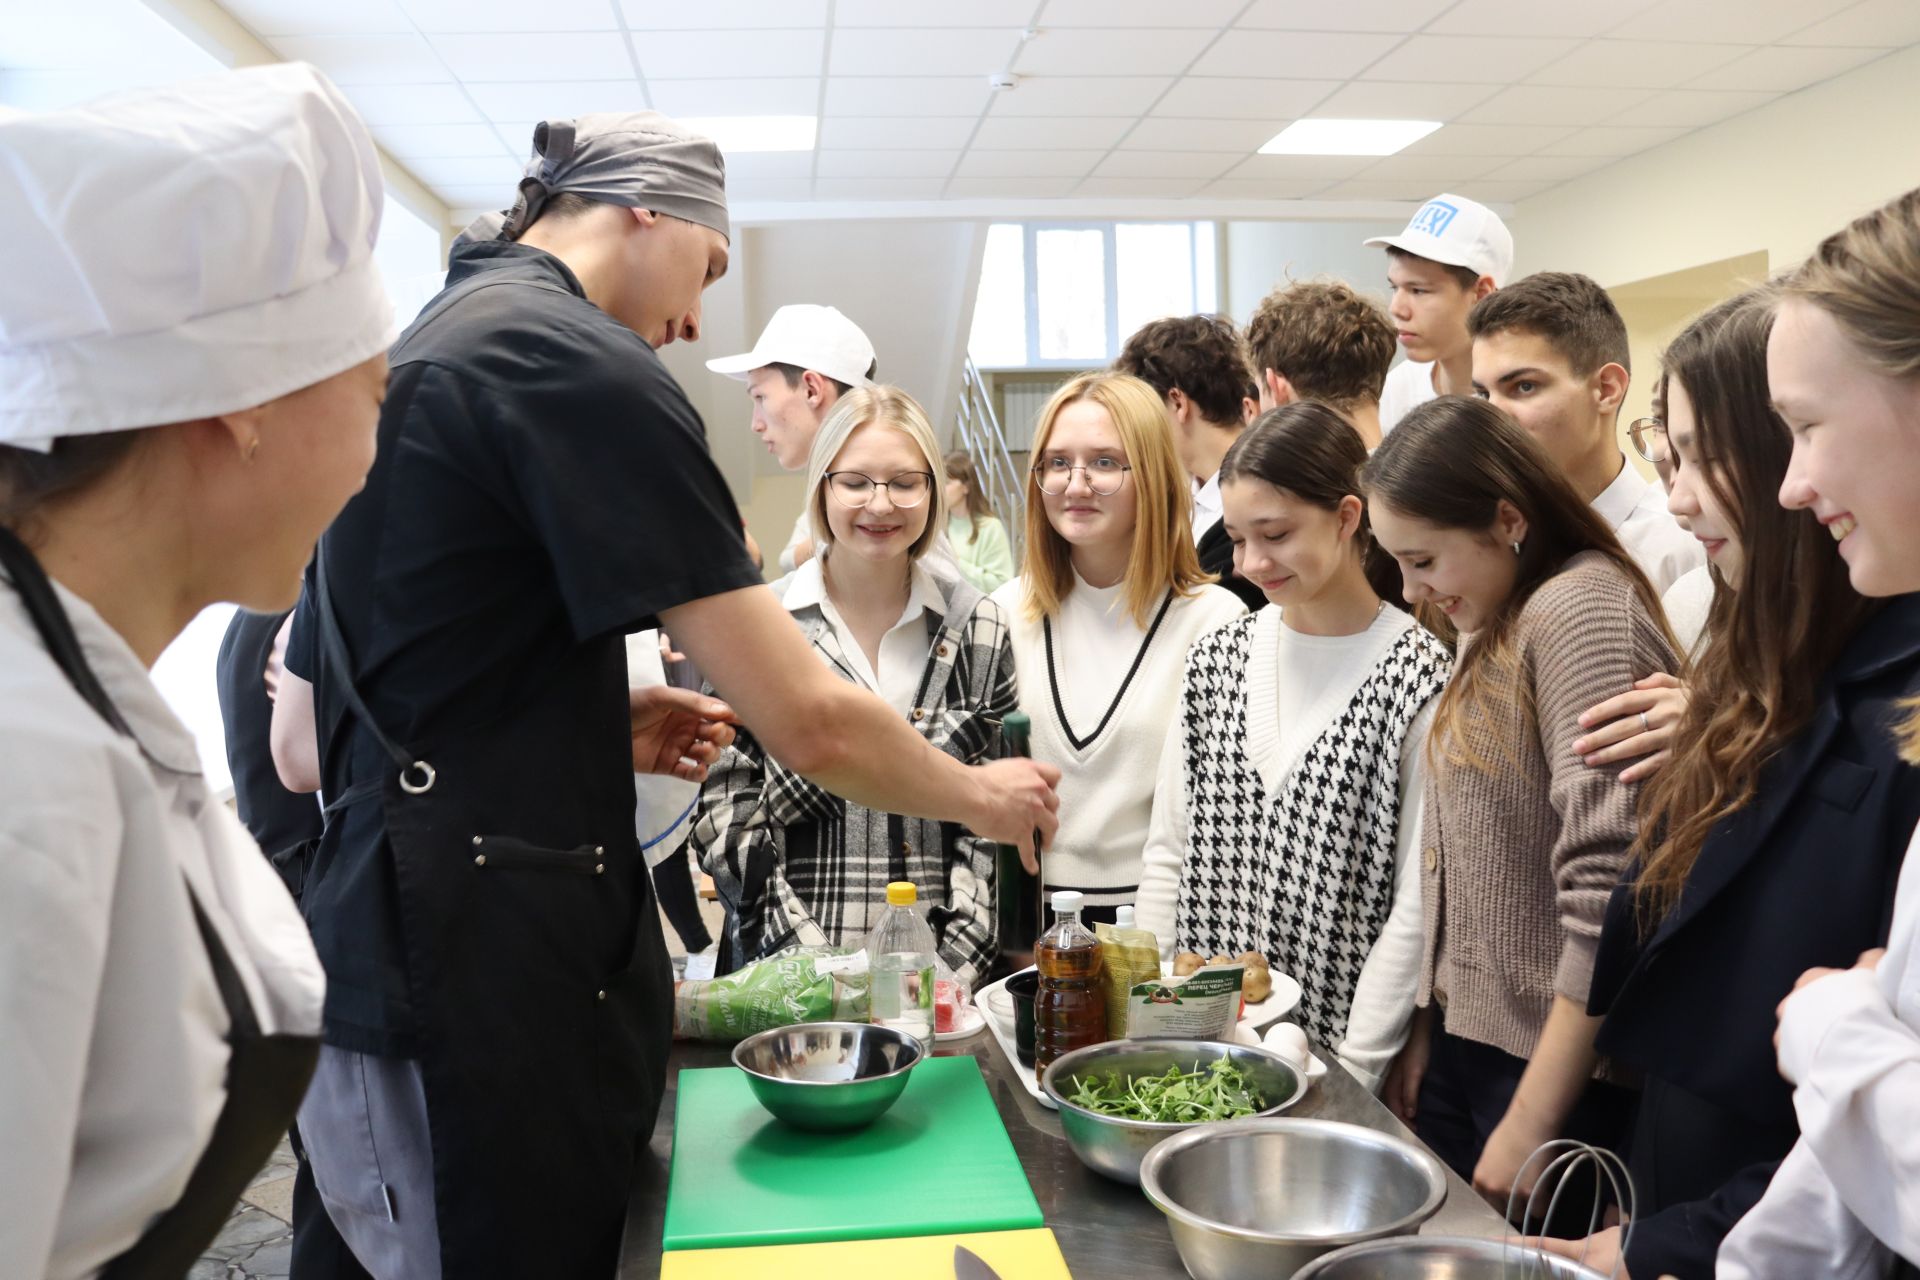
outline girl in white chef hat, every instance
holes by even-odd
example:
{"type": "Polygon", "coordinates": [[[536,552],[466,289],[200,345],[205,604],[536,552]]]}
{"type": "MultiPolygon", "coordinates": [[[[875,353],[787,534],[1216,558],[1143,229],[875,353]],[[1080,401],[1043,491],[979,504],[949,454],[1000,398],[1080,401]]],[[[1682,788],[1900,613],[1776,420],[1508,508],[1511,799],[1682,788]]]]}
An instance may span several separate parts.
{"type": "Polygon", "coordinates": [[[203,606],[225,600],[263,611],[290,607],[317,536],[362,483],[372,460],[391,315],[371,259],[383,196],[376,151],[339,91],[310,67],[280,64],[107,99],[71,111],[0,119],[0,694],[0,1204],[0,1276],[181,1275],[193,1265],[293,1117],[315,1059],[324,981],[300,916],[271,867],[200,775],[193,738],[161,701],[147,668],[203,606]]]}

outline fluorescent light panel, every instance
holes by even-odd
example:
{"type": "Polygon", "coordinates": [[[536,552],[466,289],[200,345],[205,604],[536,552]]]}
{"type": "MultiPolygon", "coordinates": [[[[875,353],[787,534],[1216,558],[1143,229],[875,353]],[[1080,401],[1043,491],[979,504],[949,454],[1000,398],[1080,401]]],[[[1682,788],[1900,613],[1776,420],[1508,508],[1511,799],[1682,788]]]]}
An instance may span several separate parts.
{"type": "Polygon", "coordinates": [[[816,116],[714,116],[710,117],[677,118],[678,123],[692,131],[712,139],[724,153],[775,152],[809,151],[815,147],[818,120],[816,116]]]}
{"type": "Polygon", "coordinates": [[[1295,121],[1259,148],[1259,154],[1278,155],[1390,156],[1440,128],[1441,122],[1408,120],[1307,118],[1295,121]]]}

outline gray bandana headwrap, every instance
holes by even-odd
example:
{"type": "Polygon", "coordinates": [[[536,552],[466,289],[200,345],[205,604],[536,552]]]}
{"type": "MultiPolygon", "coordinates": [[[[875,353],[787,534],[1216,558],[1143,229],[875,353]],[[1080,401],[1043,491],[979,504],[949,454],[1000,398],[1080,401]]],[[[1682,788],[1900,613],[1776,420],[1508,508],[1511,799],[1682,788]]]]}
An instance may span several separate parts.
{"type": "Polygon", "coordinates": [[[495,240],[500,238],[507,216],[505,212],[488,212],[478,216],[455,238],[450,248],[450,252],[461,248],[470,243],[495,240]]]}
{"type": "Polygon", "coordinates": [[[723,158],[715,143],[691,133],[657,112],[591,114],[568,120],[550,120],[535,126],[532,155],[502,235],[515,240],[536,220],[550,196],[565,192],[626,207],[643,208],[709,227],[728,237],[723,158]]]}

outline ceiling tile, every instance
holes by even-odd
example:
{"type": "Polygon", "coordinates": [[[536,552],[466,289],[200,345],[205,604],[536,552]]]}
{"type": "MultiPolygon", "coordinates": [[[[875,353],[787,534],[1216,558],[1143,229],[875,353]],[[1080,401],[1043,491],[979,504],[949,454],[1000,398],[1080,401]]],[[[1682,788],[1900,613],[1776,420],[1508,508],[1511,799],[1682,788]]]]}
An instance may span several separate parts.
{"type": "Polygon", "coordinates": [[[1475,184],[1477,198],[1488,204],[1504,204],[1526,199],[1558,184],[1542,180],[1525,181],[1511,180],[1484,180],[1475,184]]]}
{"type": "Polygon", "coordinates": [[[634,73],[625,37],[616,32],[541,32],[470,34],[439,34],[430,39],[457,78],[468,83],[579,79],[584,80],[610,79],[634,73]]]}
{"type": "MultiPolygon", "coordinates": [[[[417,156],[458,158],[471,157],[497,157],[514,154],[493,126],[477,124],[426,125],[389,125],[370,126],[376,140],[389,155],[404,161],[417,156]]],[[[511,138],[516,147],[521,139],[511,138]]]]}
{"type": "Polygon", "coordinates": [[[417,178],[431,186],[468,187],[494,187],[499,191],[501,200],[510,199],[521,176],[522,165],[504,153],[488,158],[413,157],[406,161],[406,166],[417,178]]]}
{"type": "Polygon", "coordinates": [[[1318,193],[1317,198],[1327,200],[1392,201],[1421,202],[1433,195],[1432,184],[1415,179],[1369,178],[1352,180],[1333,185],[1318,193]]]}
{"type": "Polygon", "coordinates": [[[1437,15],[1448,9],[1455,0],[1341,0],[1337,5],[1321,0],[1257,0],[1235,25],[1244,28],[1271,28],[1291,30],[1333,30],[1353,32],[1383,32],[1406,33],[1420,30],[1437,15]]]}
{"type": "Polygon", "coordinates": [[[1095,177],[1083,179],[1073,194],[1078,197],[1095,198],[1183,199],[1193,196],[1204,184],[1204,179],[1165,177],[1095,177]]]}
{"type": "Polygon", "coordinates": [[[1365,80],[1452,83],[1511,84],[1572,51],[1579,42],[1564,38],[1416,35],[1364,71],[1365,80]]]}
{"type": "Polygon", "coordinates": [[[976,75],[982,78],[1007,67],[1020,45],[1020,32],[1001,29],[837,29],[830,50],[830,73],[839,77],[878,74],[942,76],[976,75]]]}
{"type": "Polygon", "coordinates": [[[815,196],[822,199],[867,200],[939,200],[946,183],[944,178],[834,178],[820,177],[814,183],[815,196]]]}
{"type": "Polygon", "coordinates": [[[1910,0],[1862,0],[1857,5],[1834,17],[1797,31],[1780,42],[1785,44],[1899,48],[1920,41],[1920,5],[1910,0]]]}
{"type": "Polygon", "coordinates": [[[1342,84],[1335,80],[1277,80],[1236,78],[1185,77],[1172,86],[1151,112],[1153,117],[1254,119],[1273,122],[1276,132],[1282,123],[1307,114],[1342,84]]]}
{"type": "Polygon", "coordinates": [[[998,26],[1019,30],[1029,26],[1035,7],[1035,0],[968,0],[963,4],[904,3],[900,0],[836,0],[832,14],[836,28],[869,27],[925,27],[998,26]]]}
{"type": "Polygon", "coordinates": [[[1069,195],[1078,183],[1077,178],[1015,177],[992,178],[956,177],[947,186],[948,198],[1003,199],[1044,199],[1061,198],[1069,195]]]}
{"type": "Polygon", "coordinates": [[[1716,42],[1732,40],[1751,45],[1771,44],[1796,31],[1833,16],[1850,6],[1855,0],[1661,0],[1607,33],[1613,37],[1654,41],[1691,41],[1716,42]]]}
{"type": "Polygon", "coordinates": [[[741,79],[686,80],[656,80],[647,86],[655,108],[672,116],[802,115],[817,115],[822,83],[818,77],[761,77],[741,79]]]}
{"type": "Polygon", "coordinates": [[[1139,122],[1119,145],[1122,151],[1172,152],[1177,151],[1232,153],[1244,156],[1253,153],[1285,125],[1285,121],[1218,119],[1173,119],[1149,118],[1139,122]]]}
{"type": "Polygon", "coordinates": [[[957,151],[967,144],[977,125],[974,117],[849,117],[829,116],[820,122],[818,145],[822,151],[840,149],[900,149],[945,148],[957,151]]]}
{"type": "Polygon", "coordinates": [[[1520,85],[1506,89],[1461,117],[1462,123],[1513,124],[1553,124],[1582,125],[1617,114],[1652,96],[1649,91],[1636,89],[1587,88],[1520,85]]]}
{"type": "MultiPolygon", "coordinates": [[[[472,0],[397,0],[417,28],[428,33],[619,31],[620,25],[613,6],[605,0],[540,0],[535,17],[522,5],[476,3],[472,0]]],[[[311,8],[323,7],[307,0],[311,8]]]]}
{"type": "Polygon", "coordinates": [[[744,201],[805,201],[813,198],[813,181],[803,178],[746,180],[738,183],[730,181],[728,195],[735,206],[744,201]]]}
{"type": "Polygon", "coordinates": [[[277,39],[274,50],[289,60],[307,61],[322,69],[337,85],[388,84],[430,84],[454,79],[423,38],[416,34],[396,35],[295,36],[277,39]]]}
{"type": "Polygon", "coordinates": [[[1338,118],[1450,120],[1490,97],[1499,89],[1492,85],[1353,81],[1314,108],[1313,116],[1338,118]]]}
{"type": "Polygon", "coordinates": [[[1288,200],[1309,198],[1330,185],[1324,180],[1248,179],[1233,178],[1218,180],[1202,189],[1202,196],[1223,199],[1274,200],[1288,200]]]}
{"type": "Polygon", "coordinates": [[[1257,155],[1244,161],[1224,175],[1230,177],[1281,180],[1318,180],[1330,182],[1354,177],[1377,160],[1372,157],[1257,155]]]}
{"type": "Polygon", "coordinates": [[[952,174],[961,151],[956,148],[944,150],[861,150],[825,151],[819,153],[814,171],[820,177],[845,178],[945,178],[952,174]]]}
{"type": "Polygon", "coordinates": [[[1218,28],[1228,23],[1243,6],[1245,0],[1185,0],[1176,6],[1161,0],[1047,0],[1036,24],[1043,29],[1066,27],[1141,28],[1165,27],[1218,28]]]}
{"type": "Polygon", "coordinates": [[[1047,152],[1021,151],[988,151],[975,149],[967,152],[960,162],[956,176],[972,178],[1030,177],[1078,177],[1086,175],[1106,153],[1098,150],[1059,150],[1047,152]]]}
{"type": "Polygon", "coordinates": [[[1491,181],[1549,182],[1558,183],[1589,173],[1614,162],[1613,157],[1577,156],[1531,156],[1514,160],[1484,176],[1491,181]]]}
{"type": "Polygon", "coordinates": [[[1428,26],[1427,31],[1437,34],[1486,36],[1547,36],[1590,37],[1602,34],[1652,4],[1655,0],[1596,0],[1590,3],[1542,3],[1538,0],[1464,0],[1428,26]]]}
{"type": "Polygon", "coordinates": [[[1608,125],[1697,128],[1726,119],[1774,100],[1775,95],[1762,92],[1671,90],[1654,95],[1638,105],[1606,120],[1608,125]]]}
{"type": "Polygon", "coordinates": [[[723,78],[792,77],[814,74],[821,64],[825,30],[751,30],[723,32],[706,31],[634,32],[631,39],[639,57],[643,74],[650,80],[723,78]]]}
{"type": "Polygon", "coordinates": [[[991,91],[983,77],[832,77],[828,81],[824,107],[829,115],[880,116],[897,114],[929,116],[977,116],[986,108],[991,91]]]}
{"type": "Polygon", "coordinates": [[[1542,148],[1538,154],[1545,156],[1595,156],[1618,157],[1636,153],[1672,140],[1690,131],[1681,128],[1620,127],[1601,126],[1578,130],[1564,139],[1542,148]]]}
{"type": "Polygon", "coordinates": [[[1399,38],[1389,35],[1311,32],[1239,31],[1215,44],[1194,64],[1193,74],[1202,76],[1282,78],[1293,77],[1352,77],[1393,49],[1399,38]]]}
{"type": "Polygon", "coordinates": [[[1459,190],[1462,184],[1486,175],[1510,161],[1510,157],[1482,157],[1415,155],[1400,154],[1383,158],[1357,175],[1363,179],[1386,180],[1415,180],[1427,185],[1430,194],[1443,190],[1459,190]]]}
{"type": "Polygon", "coordinates": [[[1088,29],[1076,28],[1044,31],[1039,37],[1022,45],[1013,65],[1017,73],[1073,76],[1177,74],[1185,70],[1216,35],[1213,30],[1190,30],[1088,29]]]}
{"type": "Polygon", "coordinates": [[[1573,52],[1526,77],[1529,83],[1567,86],[1669,88],[1724,65],[1748,51],[1744,45],[1708,44],[1605,39],[1586,42],[1573,52]]]}
{"type": "Polygon", "coordinates": [[[725,154],[727,179],[730,186],[735,179],[763,180],[776,179],[809,178],[813,175],[814,154],[810,152],[748,152],[725,154]]]}
{"type": "Polygon", "coordinates": [[[591,113],[644,110],[647,104],[640,83],[630,77],[623,80],[472,84],[467,89],[486,118],[499,122],[519,122],[563,118],[591,113]]]}
{"type": "MultiPolygon", "coordinates": [[[[498,211],[511,206],[516,196],[515,184],[467,184],[461,185],[428,183],[434,192],[451,207],[479,212],[498,211]]],[[[472,220],[471,216],[460,220],[461,225],[472,220]]]]}
{"type": "MultiPolygon", "coordinates": [[[[825,28],[828,0],[703,0],[698,4],[662,3],[658,0],[619,0],[627,26],[636,31],[679,29],[708,29],[715,30],[825,28]]],[[[444,0],[448,3],[471,4],[473,0],[444,0]]],[[[545,14],[545,0],[541,0],[541,14],[545,14]]]]}
{"type": "Polygon", "coordinates": [[[484,118],[467,96],[451,83],[439,84],[343,86],[343,92],[367,124],[443,124],[480,123],[484,118]]]}
{"type": "Polygon", "coordinates": [[[996,117],[1079,116],[1136,116],[1150,108],[1175,82],[1171,77],[1145,76],[1022,76],[1014,89],[993,94],[989,115],[996,117]]]}
{"type": "Polygon", "coordinates": [[[1105,149],[1113,147],[1134,123],[1134,117],[990,117],[981,123],[971,145],[983,149],[1105,149]]]}
{"type": "Polygon", "coordinates": [[[1687,87],[1697,89],[1790,92],[1833,77],[1884,55],[1884,49],[1773,46],[1756,50],[1714,71],[1688,82],[1687,87]]]}
{"type": "Polygon", "coordinates": [[[1567,137],[1575,130],[1571,125],[1512,125],[1450,124],[1410,145],[1400,154],[1463,155],[1527,155],[1550,143],[1567,137]]]}
{"type": "Polygon", "coordinates": [[[1218,177],[1239,163],[1245,153],[1179,151],[1175,152],[1131,151],[1117,151],[1104,158],[1092,171],[1095,177],[1138,178],[1167,177],[1208,179],[1218,177]]]}
{"type": "Polygon", "coordinates": [[[267,38],[289,35],[410,33],[415,29],[395,0],[346,0],[320,5],[308,0],[229,0],[225,7],[230,14],[256,34],[267,38]]]}

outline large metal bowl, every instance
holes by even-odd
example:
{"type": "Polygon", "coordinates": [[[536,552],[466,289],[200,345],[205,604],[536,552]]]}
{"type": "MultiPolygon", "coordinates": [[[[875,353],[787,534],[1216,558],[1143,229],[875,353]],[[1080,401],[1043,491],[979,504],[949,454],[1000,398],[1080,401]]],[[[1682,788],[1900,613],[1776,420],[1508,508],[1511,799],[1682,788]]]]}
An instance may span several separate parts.
{"type": "Polygon", "coordinates": [[[894,1105],[907,1083],[910,1072],[925,1052],[918,1039],[897,1029],[864,1023],[822,1022],[796,1024],[759,1033],[735,1045],[731,1059],[745,1074],[758,1101],[778,1118],[797,1127],[819,1131],[852,1130],[870,1124],[894,1105]]]}
{"type": "Polygon", "coordinates": [[[1606,1280],[1605,1276],[1574,1261],[1521,1246],[1517,1241],[1429,1236],[1414,1236],[1361,1243],[1324,1255],[1296,1273],[1295,1280],[1606,1280]]]}
{"type": "Polygon", "coordinates": [[[1271,1104],[1255,1115],[1274,1116],[1295,1104],[1306,1091],[1307,1081],[1285,1058],[1265,1048],[1206,1040],[1153,1040],[1111,1041],[1066,1053],[1049,1065],[1042,1078],[1042,1088],[1058,1106],[1062,1127],[1076,1155],[1090,1168],[1117,1181],[1138,1185],[1141,1162],[1151,1149],[1166,1138],[1211,1122],[1165,1123],[1126,1119],[1094,1112],[1071,1103],[1073,1078],[1113,1072],[1125,1076],[1163,1075],[1171,1066],[1187,1072],[1226,1059],[1245,1071],[1251,1084],[1271,1104]]]}
{"type": "Polygon", "coordinates": [[[1332,1249],[1384,1237],[1411,1234],[1440,1208],[1448,1190],[1440,1161],[1411,1143],[1368,1127],[1322,1120],[1279,1118],[1245,1120],[1199,1127],[1160,1143],[1143,1161],[1139,1175],[1144,1195],[1166,1215],[1179,1256],[1194,1280],[1267,1280],[1288,1275],[1332,1249]]]}

